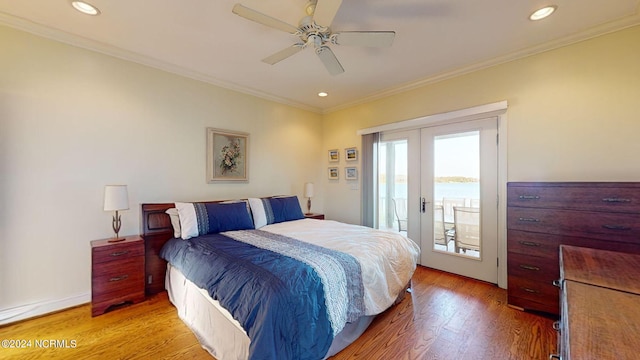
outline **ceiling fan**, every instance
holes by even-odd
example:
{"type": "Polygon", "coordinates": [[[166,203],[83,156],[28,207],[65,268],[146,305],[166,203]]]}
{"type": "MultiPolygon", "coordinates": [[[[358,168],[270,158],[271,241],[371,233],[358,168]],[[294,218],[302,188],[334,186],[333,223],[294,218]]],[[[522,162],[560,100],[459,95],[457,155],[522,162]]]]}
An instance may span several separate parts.
{"type": "Polygon", "coordinates": [[[328,45],[341,45],[375,47],[387,47],[391,45],[395,36],[395,31],[358,31],[332,32],[330,26],[343,0],[310,0],[305,7],[306,15],[300,21],[298,27],[289,24],[285,22],[239,4],[234,5],[232,12],[240,16],[272,28],[284,31],[299,37],[299,42],[274,54],[263,59],[263,62],[273,65],[291,56],[308,47],[313,47],[316,53],[330,74],[337,75],[344,72],[344,69],[328,45]]]}

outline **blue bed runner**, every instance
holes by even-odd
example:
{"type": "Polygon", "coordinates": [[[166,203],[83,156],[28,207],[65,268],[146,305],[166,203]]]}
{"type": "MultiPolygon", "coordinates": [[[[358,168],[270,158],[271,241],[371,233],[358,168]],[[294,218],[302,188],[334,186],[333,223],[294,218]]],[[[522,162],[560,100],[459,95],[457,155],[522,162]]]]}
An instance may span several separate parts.
{"type": "Polygon", "coordinates": [[[237,319],[250,337],[249,359],[320,359],[325,356],[335,336],[347,322],[351,322],[364,314],[362,275],[359,263],[350,255],[259,230],[244,230],[202,236],[186,240],[176,239],[168,240],[159,255],[179,269],[191,282],[204,289],[237,319]]]}

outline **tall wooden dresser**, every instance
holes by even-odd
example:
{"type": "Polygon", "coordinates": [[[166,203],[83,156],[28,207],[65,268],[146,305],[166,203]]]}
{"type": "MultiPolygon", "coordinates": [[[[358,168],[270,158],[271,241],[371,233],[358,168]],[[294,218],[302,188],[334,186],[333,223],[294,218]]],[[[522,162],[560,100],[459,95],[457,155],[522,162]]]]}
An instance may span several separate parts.
{"type": "Polygon", "coordinates": [[[508,304],[523,309],[559,314],[559,290],[553,283],[560,278],[559,263],[559,246],[563,244],[640,254],[640,183],[592,182],[510,182],[507,186],[508,304]]]}

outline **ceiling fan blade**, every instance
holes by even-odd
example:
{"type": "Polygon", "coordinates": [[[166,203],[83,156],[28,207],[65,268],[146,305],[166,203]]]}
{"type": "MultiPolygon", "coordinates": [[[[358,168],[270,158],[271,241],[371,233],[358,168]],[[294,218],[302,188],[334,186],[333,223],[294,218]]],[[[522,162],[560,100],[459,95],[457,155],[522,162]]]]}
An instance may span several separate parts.
{"type": "Polygon", "coordinates": [[[329,27],[333,21],[334,17],[336,16],[337,12],[341,5],[342,0],[317,0],[313,17],[314,22],[320,26],[329,27]]]}
{"type": "Polygon", "coordinates": [[[233,13],[240,16],[253,21],[269,27],[287,32],[293,34],[297,33],[300,30],[294,26],[272,17],[252,9],[246,7],[240,4],[235,4],[232,10],[233,13]]]}
{"type": "Polygon", "coordinates": [[[338,60],[333,52],[328,46],[322,46],[315,49],[318,56],[323,63],[326,68],[331,75],[337,75],[343,73],[344,69],[338,60]]]}
{"type": "Polygon", "coordinates": [[[303,49],[303,44],[296,44],[292,46],[284,49],[262,60],[264,62],[273,65],[297,53],[303,49]]]}
{"type": "Polygon", "coordinates": [[[388,47],[392,45],[395,35],[395,31],[354,31],[352,32],[341,32],[333,34],[332,38],[332,42],[339,45],[374,47],[388,47]]]}

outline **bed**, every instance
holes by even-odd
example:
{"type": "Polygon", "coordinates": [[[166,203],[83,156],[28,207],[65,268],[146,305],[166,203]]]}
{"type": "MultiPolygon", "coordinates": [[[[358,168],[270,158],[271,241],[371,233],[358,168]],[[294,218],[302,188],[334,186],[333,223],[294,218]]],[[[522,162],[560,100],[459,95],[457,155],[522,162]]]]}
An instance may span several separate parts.
{"type": "Polygon", "coordinates": [[[402,299],[416,266],[420,250],[414,242],[399,234],[327,220],[305,219],[296,196],[217,202],[142,204],[142,233],[145,238],[147,293],[151,294],[166,289],[181,318],[195,334],[204,348],[219,360],[240,359],[321,359],[332,356],[353,342],[364,332],[375,316],[402,299]]]}

